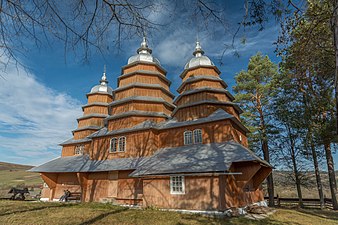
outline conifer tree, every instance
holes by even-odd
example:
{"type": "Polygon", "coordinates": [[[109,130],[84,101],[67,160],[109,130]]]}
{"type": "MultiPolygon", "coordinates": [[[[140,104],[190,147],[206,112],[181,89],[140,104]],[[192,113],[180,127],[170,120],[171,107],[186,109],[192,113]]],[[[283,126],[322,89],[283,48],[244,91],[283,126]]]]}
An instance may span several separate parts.
{"type": "MultiPolygon", "coordinates": [[[[271,62],[268,56],[264,56],[259,52],[255,56],[251,57],[246,71],[241,71],[235,76],[236,84],[233,88],[236,94],[235,97],[236,101],[240,103],[244,111],[243,116],[244,122],[248,127],[251,132],[249,136],[249,141],[253,149],[260,148],[266,161],[270,162],[269,141],[269,136],[272,124],[269,123],[272,96],[274,92],[274,78],[277,73],[277,65],[271,62]]],[[[274,206],[274,192],[273,177],[271,173],[267,179],[267,186],[269,198],[269,206],[274,206]]]]}

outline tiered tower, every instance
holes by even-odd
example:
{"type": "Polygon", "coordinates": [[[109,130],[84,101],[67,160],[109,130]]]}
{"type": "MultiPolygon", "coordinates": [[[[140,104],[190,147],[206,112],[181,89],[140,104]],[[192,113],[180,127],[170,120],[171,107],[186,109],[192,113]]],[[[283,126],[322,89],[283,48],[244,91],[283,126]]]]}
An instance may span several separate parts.
{"type": "Polygon", "coordinates": [[[175,107],[172,103],[174,95],[169,90],[171,82],[166,77],[166,71],[161,66],[159,61],[151,55],[152,51],[148,46],[145,38],[144,37],[141,46],[137,51],[137,54],[129,58],[127,66],[122,67],[122,75],[118,77],[118,87],[114,91],[114,102],[110,103],[110,116],[107,118],[109,131],[132,127],[144,121],[148,120],[156,122],[160,122],[169,118],[175,107]]]}
{"type": "Polygon", "coordinates": [[[73,130],[73,138],[61,144],[63,146],[62,155],[63,156],[78,154],[82,154],[89,151],[90,143],[90,139],[86,138],[89,135],[104,127],[104,120],[108,115],[108,109],[109,103],[111,103],[113,99],[113,89],[108,86],[108,82],[105,69],[99,84],[93,87],[90,92],[87,96],[88,101],[86,105],[82,106],[83,116],[77,119],[78,123],[77,129],[73,130]]]}
{"type": "Polygon", "coordinates": [[[226,89],[227,85],[220,77],[220,71],[207,56],[205,56],[203,51],[199,42],[196,42],[196,47],[193,55],[195,56],[185,65],[185,69],[180,76],[182,79],[182,83],[178,89],[179,95],[173,103],[177,106],[173,113],[173,117],[177,118],[178,121],[194,120],[200,118],[207,117],[218,109],[220,108],[239,119],[239,114],[243,111],[235,104],[231,102],[235,99],[226,89]]]}

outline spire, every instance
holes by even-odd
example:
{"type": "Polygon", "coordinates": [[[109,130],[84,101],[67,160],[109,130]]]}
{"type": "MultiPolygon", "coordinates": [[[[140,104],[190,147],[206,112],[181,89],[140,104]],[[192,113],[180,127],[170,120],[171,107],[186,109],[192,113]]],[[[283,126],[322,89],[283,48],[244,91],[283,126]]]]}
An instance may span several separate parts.
{"type": "Polygon", "coordinates": [[[145,54],[151,54],[152,52],[152,51],[148,46],[147,42],[146,37],[143,37],[143,42],[142,40],[141,46],[137,51],[138,54],[142,53],[145,54]]]}
{"type": "Polygon", "coordinates": [[[106,75],[106,65],[104,65],[104,71],[100,81],[101,85],[103,85],[107,86],[108,82],[106,75]]]}
{"type": "Polygon", "coordinates": [[[197,39],[196,44],[195,51],[193,53],[194,56],[197,57],[201,57],[204,53],[204,51],[203,51],[199,41],[197,39]]]}

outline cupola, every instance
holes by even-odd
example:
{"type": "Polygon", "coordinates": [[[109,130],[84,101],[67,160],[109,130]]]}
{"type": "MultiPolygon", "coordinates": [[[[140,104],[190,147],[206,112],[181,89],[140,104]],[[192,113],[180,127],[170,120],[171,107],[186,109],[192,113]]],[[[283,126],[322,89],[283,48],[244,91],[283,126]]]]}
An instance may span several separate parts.
{"type": "Polygon", "coordinates": [[[159,60],[153,57],[151,53],[152,53],[152,51],[148,46],[147,41],[145,37],[143,37],[143,40],[140,47],[139,49],[138,47],[137,54],[132,56],[128,59],[128,64],[134,63],[137,62],[152,62],[157,64],[160,65],[160,64],[159,60]]]}
{"type": "Polygon", "coordinates": [[[200,42],[197,41],[196,44],[195,50],[193,53],[194,57],[191,59],[189,61],[185,66],[184,69],[188,69],[193,67],[202,66],[214,66],[214,63],[206,56],[204,56],[204,52],[201,47],[200,42]]]}

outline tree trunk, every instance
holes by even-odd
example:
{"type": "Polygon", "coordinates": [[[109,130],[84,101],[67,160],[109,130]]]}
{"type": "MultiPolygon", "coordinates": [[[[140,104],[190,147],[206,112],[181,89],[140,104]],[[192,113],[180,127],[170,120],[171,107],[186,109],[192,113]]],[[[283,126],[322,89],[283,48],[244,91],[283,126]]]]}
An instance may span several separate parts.
{"type": "Polygon", "coordinates": [[[336,196],[336,192],[337,192],[335,175],[333,157],[332,159],[332,154],[331,150],[330,143],[324,143],[324,146],[327,163],[328,170],[329,182],[331,194],[332,201],[333,205],[333,209],[336,210],[338,209],[338,204],[336,196]]]}
{"type": "Polygon", "coordinates": [[[334,37],[335,55],[335,92],[336,110],[336,134],[338,134],[338,0],[335,0],[334,3],[334,9],[332,21],[332,29],[334,37]]]}
{"type": "Polygon", "coordinates": [[[322,185],[320,174],[320,172],[318,164],[318,160],[316,150],[313,141],[312,132],[310,135],[310,141],[312,156],[314,165],[316,180],[319,197],[320,201],[320,205],[321,209],[324,209],[325,205],[324,201],[324,197],[322,185]]]}
{"type": "Polygon", "coordinates": [[[299,176],[299,172],[297,166],[297,164],[295,156],[294,148],[292,145],[291,150],[292,151],[291,156],[293,165],[293,169],[296,182],[297,193],[299,201],[299,207],[303,208],[304,207],[302,198],[301,183],[299,176]]]}
{"type": "MultiPolygon", "coordinates": [[[[269,205],[270,207],[274,207],[275,206],[274,201],[274,188],[273,177],[272,172],[267,178],[267,185],[269,200],[269,205]]],[[[268,148],[268,144],[267,139],[263,139],[262,147],[264,158],[265,161],[270,162],[269,152],[268,148]]]]}

